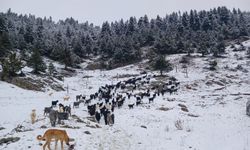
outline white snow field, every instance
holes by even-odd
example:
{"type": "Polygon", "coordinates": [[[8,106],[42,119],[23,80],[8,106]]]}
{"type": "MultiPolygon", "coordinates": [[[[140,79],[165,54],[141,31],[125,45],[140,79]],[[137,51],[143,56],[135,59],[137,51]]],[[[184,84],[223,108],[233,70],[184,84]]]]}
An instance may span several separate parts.
{"type": "MultiPolygon", "coordinates": [[[[176,94],[170,95],[168,93],[163,96],[157,96],[153,103],[128,109],[126,100],[122,108],[115,108],[115,124],[107,127],[102,119],[99,125],[102,128],[94,128],[88,127],[97,124],[86,119],[89,115],[85,105],[80,103],[80,108],[72,109],[72,113],[81,118],[85,123],[77,122],[71,117],[65,124],[78,128],[76,129],[61,128],[58,124],[56,128],[65,129],[69,135],[74,141],[76,150],[250,150],[250,118],[246,114],[246,103],[250,98],[250,60],[246,58],[245,52],[234,52],[228,47],[226,50],[225,58],[216,58],[218,65],[216,71],[211,71],[205,68],[208,64],[207,57],[197,57],[198,54],[194,55],[188,68],[188,77],[186,77],[179,61],[182,55],[172,55],[166,58],[172,62],[176,62],[177,66],[177,73],[175,69],[167,74],[176,77],[180,82],[180,88],[176,94]],[[183,104],[187,106],[189,112],[182,111],[178,104],[183,104]],[[158,107],[166,107],[171,109],[167,111],[158,110],[158,107]],[[245,70],[234,69],[240,64],[245,70]],[[175,125],[178,120],[181,129],[177,129],[175,125]],[[84,134],[87,130],[92,134],[84,134]]],[[[21,138],[18,142],[0,145],[0,150],[42,150],[41,142],[36,139],[37,135],[41,135],[49,128],[51,128],[48,117],[43,117],[43,109],[50,106],[52,100],[59,100],[59,103],[65,103],[62,98],[68,93],[49,90],[45,92],[37,92],[22,89],[10,84],[0,81],[0,127],[6,128],[0,131],[0,138],[15,137],[21,138]],[[30,114],[32,109],[36,109],[38,120],[35,124],[31,125],[30,114]],[[14,130],[18,125],[22,125],[28,131],[22,132],[15,132],[14,130]],[[39,128],[43,125],[47,126],[47,129],[39,128]]],[[[97,71],[78,70],[78,75],[74,77],[65,78],[64,87],[69,86],[69,95],[71,98],[67,103],[73,104],[76,94],[82,94],[89,95],[97,91],[101,85],[116,83],[127,78],[112,78],[117,75],[128,74],[140,74],[141,71],[138,65],[131,65],[109,71],[97,71]],[[89,78],[82,78],[87,75],[93,76],[89,78]]],[[[250,41],[245,41],[243,45],[250,48],[250,41]]],[[[54,143],[51,144],[52,148],[54,148],[54,143]]],[[[147,103],[147,98],[143,100],[147,103]]],[[[68,148],[65,144],[65,150],[68,148]]],[[[159,72],[151,72],[155,74],[159,72]]]]}

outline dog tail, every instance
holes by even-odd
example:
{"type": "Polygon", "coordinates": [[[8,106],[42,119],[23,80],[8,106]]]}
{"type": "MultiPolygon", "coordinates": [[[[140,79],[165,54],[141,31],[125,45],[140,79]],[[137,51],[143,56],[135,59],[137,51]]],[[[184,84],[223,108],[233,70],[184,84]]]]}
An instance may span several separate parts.
{"type": "Polygon", "coordinates": [[[40,135],[38,135],[37,138],[37,140],[41,140],[45,141],[45,138],[40,135]]]}

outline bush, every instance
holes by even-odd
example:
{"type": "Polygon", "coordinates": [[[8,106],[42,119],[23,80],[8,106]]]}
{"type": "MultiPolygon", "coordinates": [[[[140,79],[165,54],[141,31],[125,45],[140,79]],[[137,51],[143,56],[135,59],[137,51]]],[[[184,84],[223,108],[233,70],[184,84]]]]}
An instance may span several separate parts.
{"type": "Polygon", "coordinates": [[[210,65],[209,69],[212,70],[216,70],[217,62],[216,60],[212,61],[208,64],[210,65]]]}
{"type": "Polygon", "coordinates": [[[56,73],[56,71],[55,67],[51,61],[49,64],[48,71],[49,71],[49,75],[54,75],[52,74],[56,73]]]}
{"type": "Polygon", "coordinates": [[[169,61],[165,60],[165,56],[160,56],[156,58],[152,65],[153,69],[158,70],[159,70],[161,75],[162,75],[163,71],[171,71],[173,69],[172,66],[172,65],[169,61]]]}
{"type": "Polygon", "coordinates": [[[10,54],[8,58],[4,59],[2,63],[2,70],[3,70],[1,75],[1,79],[3,80],[13,77],[17,75],[17,71],[18,73],[22,68],[22,63],[20,59],[20,58],[17,57],[16,53],[11,53],[13,54],[10,54]]]}
{"type": "Polygon", "coordinates": [[[238,70],[242,70],[245,69],[241,66],[243,65],[238,64],[236,68],[234,68],[238,70]]]}
{"type": "Polygon", "coordinates": [[[190,62],[190,58],[188,56],[184,56],[182,57],[181,58],[180,63],[187,64],[190,62]]]}
{"type": "Polygon", "coordinates": [[[39,50],[35,49],[34,49],[30,59],[28,63],[33,69],[33,71],[35,74],[39,74],[39,72],[46,72],[44,71],[48,68],[47,67],[44,61],[43,60],[43,59],[40,54],[39,50]]]}

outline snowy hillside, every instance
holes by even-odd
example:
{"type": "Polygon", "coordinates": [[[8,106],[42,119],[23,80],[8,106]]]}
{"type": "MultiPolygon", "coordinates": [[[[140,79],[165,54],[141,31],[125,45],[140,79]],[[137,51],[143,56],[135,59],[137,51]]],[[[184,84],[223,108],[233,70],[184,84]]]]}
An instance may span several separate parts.
{"type": "MultiPolygon", "coordinates": [[[[176,94],[171,95],[168,93],[163,96],[157,96],[153,103],[140,106],[129,109],[127,100],[121,109],[116,108],[114,112],[115,116],[115,124],[111,126],[104,125],[103,118],[97,127],[95,122],[88,120],[87,107],[81,103],[79,108],[72,109],[72,114],[79,117],[82,121],[76,121],[76,118],[71,117],[64,123],[72,128],[64,128],[58,124],[56,128],[62,128],[66,130],[70,137],[74,139],[75,149],[80,150],[189,150],[250,150],[250,118],[246,115],[245,108],[247,100],[250,100],[250,60],[246,58],[245,51],[233,51],[227,46],[225,57],[221,58],[215,58],[218,64],[217,70],[213,71],[208,70],[208,57],[201,57],[197,54],[193,54],[187,69],[188,71],[188,77],[179,62],[183,55],[173,55],[167,56],[167,59],[176,64],[177,68],[168,73],[169,76],[173,76],[180,81],[180,88],[176,94]],[[180,106],[185,105],[188,111],[183,111],[180,106]],[[158,108],[167,108],[165,111],[158,108]],[[87,130],[91,134],[86,134],[87,130]]],[[[0,150],[37,150],[42,149],[40,142],[36,139],[37,135],[43,134],[46,130],[51,127],[48,117],[43,117],[43,109],[50,106],[52,100],[59,100],[59,103],[72,104],[75,100],[75,96],[79,94],[84,94],[88,96],[97,91],[102,86],[106,84],[114,84],[128,78],[116,78],[117,75],[139,75],[143,70],[137,65],[132,65],[108,71],[104,71],[96,70],[92,71],[86,70],[77,70],[77,76],[71,77],[67,77],[62,83],[65,87],[69,86],[69,94],[65,91],[60,92],[56,92],[49,90],[45,92],[37,92],[25,90],[4,82],[0,81],[0,127],[5,128],[0,131],[0,138],[15,137],[20,137],[20,140],[14,143],[0,145],[0,150]],[[30,114],[32,109],[36,109],[38,120],[35,124],[31,125],[30,114]],[[24,132],[18,132],[13,129],[21,125],[24,132]],[[70,95],[70,100],[66,102],[62,101],[65,95],[70,95]],[[41,128],[46,125],[47,129],[41,128]]],[[[250,40],[243,42],[243,46],[250,47],[250,40]]],[[[145,98],[143,102],[147,103],[149,101],[145,98]]],[[[158,74],[158,72],[152,72],[149,74],[158,74]]]]}

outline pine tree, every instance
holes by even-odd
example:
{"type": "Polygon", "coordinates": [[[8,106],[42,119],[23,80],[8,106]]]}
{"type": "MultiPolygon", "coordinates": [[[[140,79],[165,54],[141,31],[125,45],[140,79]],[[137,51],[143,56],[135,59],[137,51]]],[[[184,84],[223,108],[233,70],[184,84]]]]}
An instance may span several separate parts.
{"type": "Polygon", "coordinates": [[[102,38],[106,36],[110,36],[111,35],[111,31],[110,24],[108,22],[104,22],[102,26],[101,32],[100,35],[101,39],[102,38]]]}
{"type": "Polygon", "coordinates": [[[130,17],[128,24],[128,28],[126,34],[127,35],[133,35],[131,34],[135,33],[136,29],[137,21],[136,23],[136,18],[132,17],[130,17]]]}
{"type": "Polygon", "coordinates": [[[92,52],[93,50],[93,42],[92,38],[88,35],[87,34],[85,41],[85,43],[86,53],[88,57],[92,52]]]}
{"type": "Polygon", "coordinates": [[[216,46],[217,50],[218,48],[218,53],[221,54],[225,52],[225,44],[223,40],[222,40],[218,42],[216,46]]]}
{"type": "Polygon", "coordinates": [[[158,14],[157,17],[155,21],[157,22],[155,22],[157,27],[162,30],[163,28],[163,23],[162,19],[158,14]]]}
{"type": "Polygon", "coordinates": [[[62,55],[61,56],[62,58],[61,59],[65,66],[65,69],[68,69],[69,66],[72,67],[74,62],[73,63],[72,52],[72,48],[69,46],[65,47],[62,51],[62,55]]]}
{"type": "Polygon", "coordinates": [[[4,32],[4,34],[3,32],[1,36],[0,34],[0,58],[6,56],[7,53],[8,55],[8,53],[11,49],[12,45],[11,45],[9,37],[7,32],[4,32]]]}
{"type": "MultiPolygon", "coordinates": [[[[152,46],[158,51],[158,55],[165,54],[173,54],[185,51],[189,53],[193,51],[197,50],[203,54],[220,54],[223,50],[223,42],[237,39],[243,36],[248,36],[250,32],[249,23],[249,12],[244,12],[234,9],[231,11],[225,7],[219,7],[206,11],[201,11],[191,10],[189,13],[185,12],[183,14],[174,12],[164,17],[158,16],[150,21],[147,16],[140,17],[138,21],[136,17],[131,17],[127,20],[114,21],[114,23],[104,22],[101,27],[90,24],[87,22],[83,23],[79,23],[72,18],[67,18],[65,21],[61,20],[57,23],[53,22],[51,17],[42,19],[31,15],[19,15],[10,11],[6,13],[0,13],[0,57],[5,57],[8,53],[17,49],[21,50],[22,54],[28,54],[33,48],[38,49],[41,55],[49,57],[55,61],[65,62],[64,52],[71,54],[70,62],[79,63],[79,57],[102,55],[105,61],[119,57],[121,61],[131,61],[136,58],[140,58],[140,48],[148,46],[152,46]],[[126,42],[131,44],[126,47],[126,42]],[[218,39],[220,35],[223,39],[218,39]],[[73,50],[68,51],[69,47],[73,50]],[[126,56],[130,58],[122,58],[126,56]]],[[[120,63],[118,60],[114,62],[120,63]]]]}
{"type": "Polygon", "coordinates": [[[183,28],[188,28],[189,27],[188,16],[187,12],[185,12],[184,14],[183,12],[182,19],[182,25],[185,27],[183,28]]]}
{"type": "Polygon", "coordinates": [[[33,44],[34,39],[33,26],[31,23],[28,23],[26,26],[26,31],[24,35],[24,38],[27,44],[28,43],[33,44]]]}
{"type": "Polygon", "coordinates": [[[172,70],[172,67],[170,63],[168,63],[170,62],[165,60],[165,56],[163,55],[159,56],[158,56],[153,63],[153,66],[152,66],[155,70],[159,70],[162,77],[163,73],[164,69],[165,70],[169,71],[172,70]]]}
{"type": "Polygon", "coordinates": [[[34,40],[35,49],[37,49],[43,54],[45,54],[46,53],[44,49],[45,47],[44,41],[45,41],[43,33],[44,32],[44,28],[42,19],[38,19],[37,22],[37,28],[35,32],[36,34],[36,38],[34,40]]]}
{"type": "Polygon", "coordinates": [[[72,35],[71,30],[69,26],[67,26],[66,32],[66,36],[67,38],[71,38],[72,35]]]}
{"type": "Polygon", "coordinates": [[[80,40],[77,40],[77,38],[75,38],[72,40],[73,52],[80,57],[84,57],[85,55],[84,46],[83,48],[82,44],[80,40]]]}
{"type": "Polygon", "coordinates": [[[56,71],[55,67],[52,62],[50,62],[48,67],[49,75],[53,75],[56,71]]]}
{"type": "Polygon", "coordinates": [[[210,20],[209,21],[208,17],[205,17],[203,20],[202,25],[201,26],[204,31],[207,32],[207,31],[212,29],[212,26],[210,20]]]}
{"type": "Polygon", "coordinates": [[[156,53],[160,55],[171,54],[177,53],[176,46],[175,48],[176,44],[175,46],[176,42],[175,44],[174,39],[172,39],[169,37],[160,37],[159,39],[155,41],[154,48],[156,53]]]}
{"type": "Polygon", "coordinates": [[[229,10],[225,7],[224,6],[222,7],[218,7],[218,11],[220,16],[220,21],[223,23],[227,24],[229,20],[230,16],[229,14],[229,10]]]}
{"type": "Polygon", "coordinates": [[[33,72],[36,74],[39,74],[41,72],[45,72],[46,68],[47,68],[46,65],[43,60],[40,54],[39,50],[35,49],[34,49],[30,59],[29,61],[29,65],[33,68],[33,72]]]}
{"type": "Polygon", "coordinates": [[[18,73],[22,68],[22,63],[20,59],[20,58],[17,57],[16,53],[12,53],[7,57],[9,58],[4,59],[2,65],[3,70],[2,73],[2,77],[1,75],[2,80],[6,80],[4,79],[9,78],[16,76],[17,75],[17,71],[18,73]]]}
{"type": "Polygon", "coordinates": [[[7,26],[6,19],[3,15],[0,15],[0,58],[6,56],[6,55],[10,50],[12,47],[10,40],[7,26]]]}

